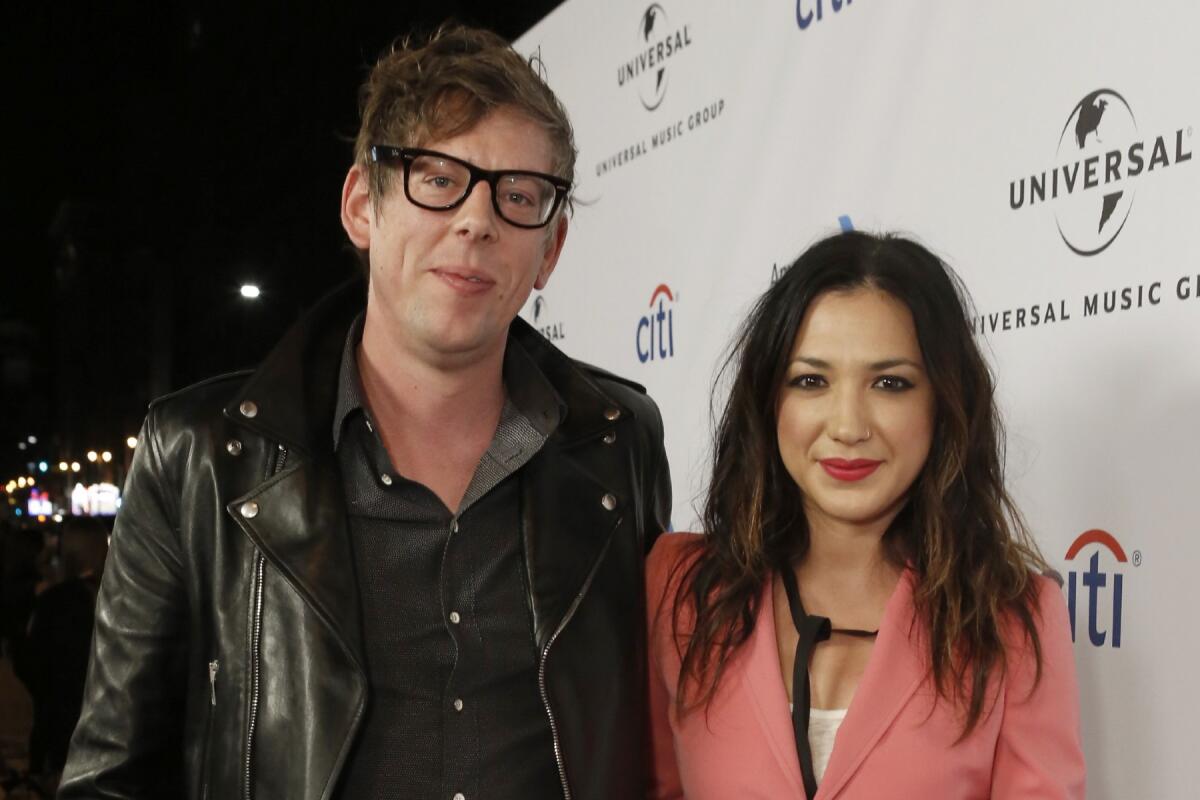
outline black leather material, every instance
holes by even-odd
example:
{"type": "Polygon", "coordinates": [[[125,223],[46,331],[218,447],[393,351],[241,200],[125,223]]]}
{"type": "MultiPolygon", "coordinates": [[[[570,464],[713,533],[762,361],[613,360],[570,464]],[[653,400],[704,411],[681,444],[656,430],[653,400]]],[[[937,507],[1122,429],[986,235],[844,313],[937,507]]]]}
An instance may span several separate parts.
{"type": "MultiPolygon", "coordinates": [[[[331,295],[289,333],[258,370],[211,380],[154,402],[143,426],[114,533],[97,607],[97,623],[83,711],[60,789],[60,798],[239,798],[330,798],[367,701],[355,577],[331,433],[338,362],[348,327],[363,305],[363,288],[356,284],[331,295]],[[247,400],[256,406],[252,418],[238,410],[247,400]],[[242,445],[235,456],[226,447],[231,439],[242,445]]],[[[669,527],[670,485],[658,410],[637,386],[570,360],[518,318],[510,329],[550,380],[568,408],[565,420],[523,471],[522,526],[536,636],[544,665],[544,689],[571,796],[577,800],[609,800],[643,795],[647,760],[643,559],[657,533],[669,527]]]]}

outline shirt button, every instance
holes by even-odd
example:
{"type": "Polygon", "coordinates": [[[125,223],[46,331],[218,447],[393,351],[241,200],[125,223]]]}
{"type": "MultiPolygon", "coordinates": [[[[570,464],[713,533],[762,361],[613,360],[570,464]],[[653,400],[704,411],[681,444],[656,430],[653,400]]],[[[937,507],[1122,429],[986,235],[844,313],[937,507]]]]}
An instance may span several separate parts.
{"type": "Polygon", "coordinates": [[[466,800],[466,798],[464,794],[460,792],[454,795],[452,800],[466,800]]]}
{"type": "Polygon", "coordinates": [[[392,485],[393,481],[392,477],[388,473],[383,473],[380,477],[381,482],[386,486],[392,485]]]}
{"type": "Polygon", "coordinates": [[[455,710],[461,712],[464,706],[462,699],[456,698],[453,702],[453,706],[455,710]]]}
{"type": "Polygon", "coordinates": [[[449,620],[451,623],[456,625],[460,623],[461,619],[460,614],[456,611],[452,611],[449,615],[449,620]]]}

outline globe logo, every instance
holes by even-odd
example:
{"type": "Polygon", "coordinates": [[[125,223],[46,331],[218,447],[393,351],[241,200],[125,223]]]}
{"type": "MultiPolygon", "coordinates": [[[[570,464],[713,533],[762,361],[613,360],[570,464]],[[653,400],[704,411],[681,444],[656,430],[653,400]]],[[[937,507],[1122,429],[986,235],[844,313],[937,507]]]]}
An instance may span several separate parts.
{"type": "Polygon", "coordinates": [[[1127,179],[1130,159],[1122,152],[1129,143],[1137,140],[1137,127],[1131,107],[1120,94],[1107,88],[1088,93],[1071,111],[1062,129],[1056,155],[1057,163],[1078,165],[1073,175],[1064,168],[1062,179],[1101,190],[1071,193],[1055,205],[1056,223],[1064,243],[1077,254],[1088,256],[1102,252],[1116,239],[1128,219],[1135,193],[1132,184],[1127,179]]]}
{"type": "MultiPolygon", "coordinates": [[[[639,97],[645,109],[654,110],[660,105],[665,96],[668,80],[666,66],[664,64],[644,71],[639,83],[639,97]]],[[[661,5],[654,3],[645,10],[639,23],[640,44],[647,46],[652,44],[655,36],[659,36],[668,29],[666,13],[661,5]]]]}

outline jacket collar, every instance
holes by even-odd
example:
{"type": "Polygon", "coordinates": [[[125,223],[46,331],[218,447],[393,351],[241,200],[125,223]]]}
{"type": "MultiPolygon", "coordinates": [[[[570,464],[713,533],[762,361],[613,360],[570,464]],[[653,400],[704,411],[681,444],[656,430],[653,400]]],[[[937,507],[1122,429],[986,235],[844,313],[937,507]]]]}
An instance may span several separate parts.
{"type": "MultiPolygon", "coordinates": [[[[340,477],[333,448],[332,421],[337,402],[337,373],[349,328],[364,304],[365,290],[361,281],[352,281],[324,299],[286,335],[225,408],[225,415],[287,451],[283,469],[228,507],[243,528],[274,565],[284,573],[356,657],[361,654],[358,595],[340,477]],[[236,512],[248,500],[256,500],[259,510],[256,518],[246,519],[236,512]]],[[[602,390],[590,376],[519,317],[512,322],[509,333],[541,371],[562,401],[557,428],[523,473],[522,524],[537,644],[542,647],[585,591],[622,516],[634,513],[634,499],[619,488],[631,484],[622,448],[589,448],[587,457],[579,456],[577,445],[631,419],[631,410],[602,390]]]]}

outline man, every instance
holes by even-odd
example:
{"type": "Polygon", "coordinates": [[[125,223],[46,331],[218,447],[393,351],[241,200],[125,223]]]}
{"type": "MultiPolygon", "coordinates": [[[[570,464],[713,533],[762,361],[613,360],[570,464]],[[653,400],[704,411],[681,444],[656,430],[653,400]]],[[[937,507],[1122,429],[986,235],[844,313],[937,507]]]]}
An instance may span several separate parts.
{"type": "Polygon", "coordinates": [[[563,247],[575,151],[565,111],[524,60],[494,34],[450,27],[419,48],[400,47],[377,63],[362,90],[362,122],[342,199],[342,224],[370,267],[364,313],[359,289],[344,289],[315,308],[253,374],[214,379],[153,403],[139,440],[98,603],[96,637],[83,716],[74,739],[60,797],[332,798],[626,798],[642,794],[645,769],[642,555],[668,520],[669,484],[658,411],[639,387],[565,357],[515,316],[533,288],[545,287],[563,247]]]}

